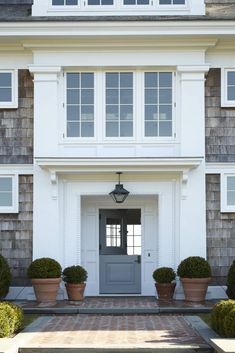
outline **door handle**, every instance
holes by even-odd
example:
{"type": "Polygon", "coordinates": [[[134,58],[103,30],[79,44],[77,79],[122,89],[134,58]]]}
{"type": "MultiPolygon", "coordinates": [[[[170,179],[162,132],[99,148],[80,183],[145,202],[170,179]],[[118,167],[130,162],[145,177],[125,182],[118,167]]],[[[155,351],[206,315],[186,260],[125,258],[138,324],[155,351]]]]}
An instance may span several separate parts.
{"type": "Polygon", "coordinates": [[[135,262],[140,264],[141,262],[141,255],[138,255],[137,257],[137,261],[136,259],[135,262]]]}

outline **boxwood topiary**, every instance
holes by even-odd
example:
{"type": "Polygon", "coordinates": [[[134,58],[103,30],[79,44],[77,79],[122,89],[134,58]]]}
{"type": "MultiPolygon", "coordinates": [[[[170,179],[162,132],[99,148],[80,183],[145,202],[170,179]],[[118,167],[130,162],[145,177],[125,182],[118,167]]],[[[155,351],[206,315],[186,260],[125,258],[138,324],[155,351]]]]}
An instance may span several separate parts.
{"type": "Polygon", "coordinates": [[[234,307],[231,311],[227,312],[229,313],[225,316],[224,321],[224,332],[226,337],[229,338],[235,338],[235,304],[234,307]]]}
{"type": "Polygon", "coordinates": [[[0,338],[1,338],[9,336],[18,331],[23,327],[23,313],[22,309],[18,306],[14,304],[7,302],[0,302],[0,338]]]}
{"type": "Polygon", "coordinates": [[[174,280],[175,280],[176,275],[173,269],[168,267],[163,267],[156,269],[153,273],[153,279],[158,283],[170,283],[174,280]]]}
{"type": "Polygon", "coordinates": [[[76,265],[78,266],[71,266],[64,269],[63,274],[63,279],[66,283],[70,283],[77,284],[85,282],[87,279],[87,272],[82,266],[76,265]]]}
{"type": "Polygon", "coordinates": [[[209,263],[204,258],[196,256],[192,256],[187,258],[181,262],[179,266],[178,265],[177,274],[182,278],[207,278],[211,277],[211,269],[209,263]]]}
{"type": "Polygon", "coordinates": [[[226,292],[229,298],[231,299],[235,299],[235,261],[234,259],[233,263],[230,268],[228,273],[227,280],[227,290],[226,292]]]}
{"type": "Polygon", "coordinates": [[[222,300],[214,306],[211,317],[212,327],[217,333],[223,336],[224,334],[225,336],[225,328],[224,323],[225,325],[225,319],[228,314],[235,308],[235,301],[233,300],[222,300]]]}
{"type": "Polygon", "coordinates": [[[50,278],[57,278],[61,277],[62,268],[61,267],[59,263],[55,260],[50,258],[41,258],[33,261],[30,265],[27,272],[28,277],[32,279],[33,278],[37,279],[50,278]]]}
{"type": "Polygon", "coordinates": [[[6,259],[1,255],[0,256],[0,298],[3,298],[8,294],[11,280],[11,275],[10,268],[6,259]]]}

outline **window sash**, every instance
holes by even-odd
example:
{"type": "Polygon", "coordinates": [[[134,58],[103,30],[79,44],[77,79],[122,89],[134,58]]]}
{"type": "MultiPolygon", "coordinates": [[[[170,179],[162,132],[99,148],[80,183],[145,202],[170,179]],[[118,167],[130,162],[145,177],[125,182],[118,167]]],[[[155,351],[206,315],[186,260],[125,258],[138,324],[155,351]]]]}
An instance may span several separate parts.
{"type": "Polygon", "coordinates": [[[69,138],[94,138],[95,113],[95,97],[94,76],[95,76],[93,72],[70,72],[66,74],[66,115],[67,131],[66,136],[69,138]]]}
{"type": "Polygon", "coordinates": [[[18,213],[18,175],[0,174],[0,214],[3,213],[18,213]]]}
{"type": "Polygon", "coordinates": [[[186,7],[188,0],[86,0],[85,2],[81,0],[49,0],[50,2],[51,9],[64,9],[68,10],[77,9],[94,9],[95,7],[100,8],[106,8],[125,9],[127,10],[133,6],[133,8],[147,8],[149,7],[157,9],[155,10],[160,10],[164,8],[170,8],[170,9],[186,7]]]}
{"type": "Polygon", "coordinates": [[[114,137],[123,138],[129,138],[133,137],[134,133],[134,127],[133,129],[134,121],[134,83],[133,85],[134,76],[133,72],[106,72],[105,75],[105,136],[108,138],[116,138],[114,137]],[[112,76],[114,81],[112,83],[111,81],[112,76]]]}
{"type": "Polygon", "coordinates": [[[144,134],[145,138],[167,137],[172,137],[173,131],[173,72],[157,72],[145,72],[144,75],[144,134]],[[164,76],[169,82],[164,83],[164,76]]]}

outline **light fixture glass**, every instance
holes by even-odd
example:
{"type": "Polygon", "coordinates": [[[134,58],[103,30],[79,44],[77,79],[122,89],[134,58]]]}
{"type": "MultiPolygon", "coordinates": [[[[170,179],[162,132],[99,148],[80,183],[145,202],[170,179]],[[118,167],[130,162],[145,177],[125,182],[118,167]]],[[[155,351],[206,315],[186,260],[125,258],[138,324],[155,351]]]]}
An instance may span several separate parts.
{"type": "Polygon", "coordinates": [[[111,192],[108,194],[111,196],[115,203],[123,203],[128,196],[129,195],[129,191],[126,190],[123,186],[123,184],[120,184],[120,176],[122,173],[120,172],[115,173],[118,174],[119,178],[119,183],[115,185],[115,189],[111,192]]]}

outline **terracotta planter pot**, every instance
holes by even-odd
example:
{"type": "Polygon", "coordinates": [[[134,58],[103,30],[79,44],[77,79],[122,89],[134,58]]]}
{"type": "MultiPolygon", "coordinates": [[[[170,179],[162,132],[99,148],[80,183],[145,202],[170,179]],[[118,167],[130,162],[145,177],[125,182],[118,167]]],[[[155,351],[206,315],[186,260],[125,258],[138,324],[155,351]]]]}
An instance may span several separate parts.
{"type": "Polygon", "coordinates": [[[163,300],[172,300],[173,298],[176,285],[176,283],[155,283],[155,285],[158,295],[158,299],[163,300]]]}
{"type": "Polygon", "coordinates": [[[80,301],[84,299],[84,293],[86,285],[86,283],[73,284],[71,283],[67,283],[65,284],[66,288],[68,297],[69,300],[74,301],[80,301]]]}
{"type": "Polygon", "coordinates": [[[57,294],[61,280],[61,278],[48,278],[46,279],[31,279],[32,284],[34,288],[35,295],[37,300],[37,302],[50,303],[55,303],[56,301],[57,294]]]}
{"type": "Polygon", "coordinates": [[[186,301],[199,302],[201,302],[205,300],[206,293],[208,288],[208,285],[211,279],[212,278],[181,278],[181,280],[183,287],[186,301]]]}

